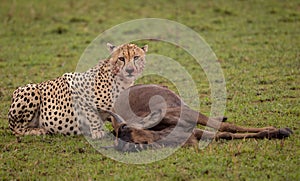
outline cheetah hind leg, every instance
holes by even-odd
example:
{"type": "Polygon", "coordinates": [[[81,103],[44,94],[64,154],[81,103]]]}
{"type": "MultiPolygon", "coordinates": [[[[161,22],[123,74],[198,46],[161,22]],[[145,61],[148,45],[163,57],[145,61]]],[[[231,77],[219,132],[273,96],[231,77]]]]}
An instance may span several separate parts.
{"type": "Polygon", "coordinates": [[[37,89],[35,84],[28,84],[27,86],[18,88],[13,94],[12,102],[8,115],[9,125],[10,129],[16,136],[19,135],[41,135],[48,134],[48,131],[44,128],[40,127],[39,122],[39,117],[40,95],[38,89],[37,89]],[[26,96],[23,95],[25,94],[26,96]]]}
{"type": "Polygon", "coordinates": [[[13,131],[15,135],[45,135],[50,133],[44,128],[42,127],[39,127],[39,124],[38,115],[39,117],[38,110],[35,114],[35,115],[31,121],[25,124],[24,123],[18,126],[18,128],[13,131]]]}

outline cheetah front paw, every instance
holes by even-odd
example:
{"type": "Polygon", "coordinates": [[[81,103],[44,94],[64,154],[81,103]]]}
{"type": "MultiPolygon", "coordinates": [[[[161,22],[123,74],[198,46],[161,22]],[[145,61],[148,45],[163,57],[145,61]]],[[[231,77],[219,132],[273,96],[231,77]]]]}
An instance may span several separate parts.
{"type": "Polygon", "coordinates": [[[99,131],[101,130],[97,131],[94,131],[92,134],[92,139],[99,139],[104,137],[105,136],[105,132],[103,131],[99,131]]]}

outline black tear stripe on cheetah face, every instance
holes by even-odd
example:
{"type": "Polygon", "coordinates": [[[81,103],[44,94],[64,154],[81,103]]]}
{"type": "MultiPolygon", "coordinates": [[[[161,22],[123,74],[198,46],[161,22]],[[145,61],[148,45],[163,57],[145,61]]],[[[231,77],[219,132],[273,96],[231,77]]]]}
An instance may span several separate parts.
{"type": "Polygon", "coordinates": [[[12,99],[12,103],[8,114],[9,126],[12,132],[16,135],[37,135],[61,133],[66,135],[75,134],[84,134],[89,135],[93,138],[101,138],[104,132],[101,130],[102,122],[105,118],[100,118],[98,112],[102,110],[112,110],[115,98],[117,98],[121,91],[133,84],[138,75],[142,73],[145,63],[145,54],[147,51],[147,45],[141,48],[133,44],[125,44],[118,47],[108,44],[111,55],[108,59],[101,61],[94,67],[83,73],[67,73],[62,76],[55,79],[36,84],[29,84],[14,91],[12,99]]]}

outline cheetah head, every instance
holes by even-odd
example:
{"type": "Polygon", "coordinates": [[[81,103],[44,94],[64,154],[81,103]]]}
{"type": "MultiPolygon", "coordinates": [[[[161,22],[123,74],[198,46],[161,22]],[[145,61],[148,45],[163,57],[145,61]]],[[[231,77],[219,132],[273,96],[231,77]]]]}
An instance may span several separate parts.
{"type": "Polygon", "coordinates": [[[145,54],[148,50],[148,46],[146,45],[142,47],[141,48],[134,44],[124,44],[119,46],[115,46],[111,44],[108,43],[107,46],[111,53],[110,61],[113,66],[114,73],[122,79],[129,81],[134,81],[137,77],[137,76],[141,74],[144,68],[145,64],[145,54]]]}

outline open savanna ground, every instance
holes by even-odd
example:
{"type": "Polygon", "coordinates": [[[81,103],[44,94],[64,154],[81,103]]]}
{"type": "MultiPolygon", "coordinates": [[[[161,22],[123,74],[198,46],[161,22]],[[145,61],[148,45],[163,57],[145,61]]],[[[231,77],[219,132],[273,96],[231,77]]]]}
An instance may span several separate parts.
{"type": "MultiPolygon", "coordinates": [[[[291,180],[300,180],[300,138],[299,134],[300,112],[300,1],[262,1],[258,0],[250,1],[192,1],[171,0],[161,1],[126,1],[90,0],[84,1],[66,0],[41,1],[1,0],[0,5],[0,143],[0,180],[87,180],[91,179],[124,180],[291,180]],[[226,115],[229,121],[243,126],[260,127],[266,126],[289,127],[295,132],[292,136],[284,140],[253,140],[213,141],[208,147],[198,150],[191,148],[182,148],[167,158],[153,163],[137,165],[120,163],[104,156],[98,152],[81,136],[25,136],[19,140],[9,131],[7,116],[13,91],[19,86],[55,78],[66,72],[75,71],[79,58],[89,43],[105,30],[121,23],[138,18],[164,18],[184,24],[202,36],[216,54],[224,74],[227,92],[226,115]]],[[[207,78],[194,59],[185,52],[172,45],[148,40],[149,52],[168,56],[179,62],[189,72],[196,84],[200,100],[200,111],[209,116],[212,102],[209,84],[207,78]]],[[[171,89],[175,88],[170,82],[157,76],[147,76],[138,80],[139,83],[154,83],[168,85],[171,89]]]]}

